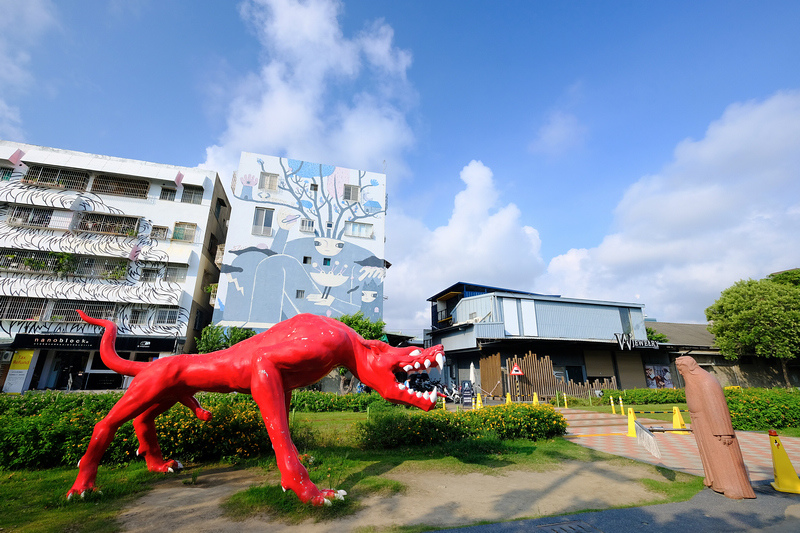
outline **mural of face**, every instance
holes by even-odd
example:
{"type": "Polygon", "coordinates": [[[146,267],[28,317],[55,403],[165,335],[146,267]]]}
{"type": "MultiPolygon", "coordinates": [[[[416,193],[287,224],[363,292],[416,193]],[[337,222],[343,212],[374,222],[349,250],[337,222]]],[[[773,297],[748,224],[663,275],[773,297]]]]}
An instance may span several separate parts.
{"type": "Polygon", "coordinates": [[[362,302],[366,302],[367,303],[375,301],[375,300],[377,296],[377,291],[366,291],[366,290],[362,292],[362,302]]]}
{"type": "Polygon", "coordinates": [[[315,239],[314,244],[317,251],[322,255],[331,257],[340,253],[344,246],[344,242],[337,239],[319,237],[315,239]]]}

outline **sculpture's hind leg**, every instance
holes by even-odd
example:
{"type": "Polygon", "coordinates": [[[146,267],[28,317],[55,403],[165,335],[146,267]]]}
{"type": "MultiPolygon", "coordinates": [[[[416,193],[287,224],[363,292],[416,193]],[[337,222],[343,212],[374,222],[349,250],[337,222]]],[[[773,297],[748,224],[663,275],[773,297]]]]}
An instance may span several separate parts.
{"type": "Polygon", "coordinates": [[[87,450],[79,462],[79,473],[72,487],[67,494],[67,499],[76,494],[81,495],[88,490],[95,490],[95,483],[99,462],[120,426],[145,411],[150,403],[150,398],[142,398],[130,393],[130,390],[115,404],[106,417],[95,425],[87,450]]]}
{"type": "Polygon", "coordinates": [[[154,421],[157,417],[171,408],[177,402],[173,401],[162,402],[154,405],[138,416],[134,419],[133,424],[139,443],[137,454],[144,457],[148,470],[155,472],[172,472],[183,468],[182,464],[178,461],[174,460],[165,460],[162,455],[158,441],[154,421]]]}

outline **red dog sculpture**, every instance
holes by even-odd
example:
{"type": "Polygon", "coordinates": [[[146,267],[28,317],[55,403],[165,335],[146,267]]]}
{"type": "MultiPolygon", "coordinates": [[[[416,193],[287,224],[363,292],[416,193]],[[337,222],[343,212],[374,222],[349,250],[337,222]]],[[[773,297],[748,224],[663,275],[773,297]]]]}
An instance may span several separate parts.
{"type": "Polygon", "coordinates": [[[208,422],[212,414],[203,409],[193,395],[198,391],[250,393],[258,405],[275,451],[284,491],[291,488],[304,503],[317,505],[330,504],[333,498],[343,499],[344,491],[318,489],[299,460],[297,450],[291,440],[287,415],[293,389],[315,383],[336,367],[345,366],[360,380],[390,402],[415,406],[427,411],[436,406],[437,390],[431,393],[412,390],[404,384],[406,374],[434,366],[443,369],[445,359],[441,344],[421,351],[414,348],[394,348],[383,342],[364,339],[342,322],[314,315],[300,314],[227,349],[205,354],[185,354],[162,358],[152,362],[137,362],[123,359],[115,352],[116,326],[112,321],[92,318],[78,311],[84,321],[104,328],[100,349],[101,359],[107,367],[121,374],[135,376],[126,392],[104,419],[96,424],[87,451],[80,461],[78,477],[66,497],[96,489],[95,483],[99,461],[121,425],[132,418],[139,444],[138,455],[144,455],[149,471],[170,472],[182,467],[179,462],[163,458],[157,441],[154,419],[179,402],[190,408],[198,418],[208,422]]]}

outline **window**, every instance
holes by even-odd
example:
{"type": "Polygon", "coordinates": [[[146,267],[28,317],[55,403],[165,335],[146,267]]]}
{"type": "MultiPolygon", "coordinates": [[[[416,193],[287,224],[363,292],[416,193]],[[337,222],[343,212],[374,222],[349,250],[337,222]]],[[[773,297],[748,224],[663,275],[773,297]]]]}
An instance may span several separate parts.
{"type": "Polygon", "coordinates": [[[304,256],[303,259],[303,264],[311,264],[312,262],[312,258],[309,256],[304,256]]]}
{"type": "Polygon", "coordinates": [[[181,200],[182,203],[201,204],[203,195],[203,188],[198,186],[184,185],[181,200]]]}
{"type": "Polygon", "coordinates": [[[140,282],[145,283],[152,283],[156,282],[159,278],[159,269],[155,268],[143,268],[140,277],[140,282]]]}
{"type": "Polygon", "coordinates": [[[205,319],[204,314],[201,310],[197,310],[195,317],[194,326],[194,330],[199,331],[203,329],[205,319]]]}
{"type": "Polygon", "coordinates": [[[146,309],[138,308],[134,308],[131,310],[130,321],[130,325],[142,325],[146,324],[147,320],[147,313],[146,309]]]}
{"type": "Polygon", "coordinates": [[[116,304],[112,302],[93,302],[81,300],[59,300],[54,302],[50,317],[51,321],[61,322],[84,323],[75,310],[78,309],[93,317],[103,319],[111,320],[115,318],[116,310],[116,304]]]}
{"type": "Polygon", "coordinates": [[[318,191],[318,184],[314,183],[313,183],[311,184],[310,185],[310,191],[314,192],[318,191]]]}
{"type": "Polygon", "coordinates": [[[193,223],[177,222],[174,227],[172,238],[172,240],[182,241],[187,242],[194,242],[195,238],[196,229],[197,225],[193,223]]]}
{"type": "Polygon", "coordinates": [[[214,211],[215,217],[218,221],[219,220],[222,213],[223,208],[225,207],[225,203],[221,198],[217,198],[215,208],[215,213],[214,211]]]}
{"type": "Polygon", "coordinates": [[[91,192],[99,194],[104,194],[122,196],[134,198],[146,198],[149,190],[149,182],[146,180],[105,175],[97,175],[92,183],[91,192]]]}
{"type": "Polygon", "coordinates": [[[274,191],[278,190],[278,186],[279,178],[278,174],[264,172],[260,172],[259,188],[263,190],[270,190],[274,191]]]}
{"type": "Polygon", "coordinates": [[[330,266],[331,264],[331,258],[323,258],[323,266],[330,266]]]}
{"type": "Polygon", "coordinates": [[[359,186],[355,185],[344,185],[344,201],[357,202],[359,201],[359,194],[360,190],[359,186]]]}
{"type": "Polygon", "coordinates": [[[155,322],[156,325],[175,325],[178,321],[178,315],[179,309],[176,307],[167,307],[163,308],[159,308],[156,313],[155,322]]]}
{"type": "Polygon", "coordinates": [[[207,248],[209,255],[213,257],[216,253],[219,243],[217,237],[212,234],[209,238],[208,248],[207,248]]]}
{"type": "Polygon", "coordinates": [[[274,209],[262,208],[255,208],[252,231],[253,235],[271,236],[272,230],[271,226],[274,212],[274,209]]]}
{"type": "Polygon", "coordinates": [[[365,238],[373,238],[373,228],[372,224],[361,223],[349,221],[345,221],[345,235],[349,236],[365,238]]]}
{"type": "Polygon", "coordinates": [[[302,219],[301,222],[300,227],[300,231],[303,232],[313,232],[314,230],[314,221],[310,219],[302,219]]]}
{"type": "Polygon", "coordinates": [[[47,208],[39,208],[23,206],[14,206],[7,220],[9,225],[36,227],[68,230],[71,226],[75,214],[70,211],[64,211],[47,208]]]}
{"type": "Polygon", "coordinates": [[[166,239],[169,231],[168,227],[164,226],[153,226],[151,230],[151,234],[150,235],[151,239],[166,239]]]}
{"type": "Polygon", "coordinates": [[[88,172],[37,165],[32,165],[25,176],[21,181],[24,183],[64,189],[68,189],[85,191],[89,178],[88,172]]]}
{"type": "Polygon", "coordinates": [[[305,291],[303,290],[297,290],[296,293],[296,299],[304,299],[305,297],[305,291]]]}
{"type": "Polygon", "coordinates": [[[37,321],[41,319],[47,300],[42,298],[11,297],[0,296],[0,319],[11,320],[26,320],[37,321]]]}
{"type": "Polygon", "coordinates": [[[188,266],[177,265],[171,264],[167,265],[165,274],[164,279],[168,282],[173,282],[180,283],[185,282],[188,270],[188,266]]]}
{"type": "Polygon", "coordinates": [[[0,168],[0,181],[8,181],[10,178],[12,174],[14,169],[10,168],[0,168]]]}
{"type": "Polygon", "coordinates": [[[109,215],[89,212],[83,214],[78,226],[78,230],[99,233],[103,233],[124,236],[136,236],[138,229],[139,219],[135,217],[130,217],[114,215],[109,215]]]}
{"type": "Polygon", "coordinates": [[[160,194],[160,200],[169,201],[174,201],[176,196],[176,189],[162,187],[160,194]]]}

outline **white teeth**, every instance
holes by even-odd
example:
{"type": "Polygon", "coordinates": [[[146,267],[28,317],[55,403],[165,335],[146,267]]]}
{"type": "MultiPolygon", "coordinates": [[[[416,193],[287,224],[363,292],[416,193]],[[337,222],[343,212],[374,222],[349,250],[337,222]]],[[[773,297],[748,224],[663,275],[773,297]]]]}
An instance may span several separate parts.
{"type": "Polygon", "coordinates": [[[405,390],[406,388],[404,384],[398,384],[398,388],[401,390],[405,390]]]}
{"type": "Polygon", "coordinates": [[[431,365],[431,361],[427,359],[424,361],[424,365],[426,369],[430,367],[431,365]]]}
{"type": "Polygon", "coordinates": [[[435,403],[437,399],[438,393],[437,387],[434,387],[434,389],[431,393],[429,398],[431,401],[431,402],[435,403]]]}
{"type": "Polygon", "coordinates": [[[414,368],[417,369],[419,369],[421,365],[420,364],[419,362],[415,362],[414,364],[414,368]]]}
{"type": "Polygon", "coordinates": [[[403,367],[404,372],[405,371],[408,372],[414,368],[410,365],[407,365],[403,367]]]}
{"type": "Polygon", "coordinates": [[[414,395],[415,393],[415,391],[410,388],[408,388],[407,391],[410,395],[414,395]]]}
{"type": "Polygon", "coordinates": [[[428,398],[429,400],[429,396],[430,396],[428,392],[426,391],[425,393],[424,391],[423,398],[427,400],[428,398]]]}
{"type": "Polygon", "coordinates": [[[416,356],[421,354],[421,351],[418,349],[416,349],[409,354],[411,356],[416,356]]]}
{"type": "Polygon", "coordinates": [[[418,391],[417,393],[416,391],[416,394],[417,398],[421,398],[423,395],[423,393],[418,391]]]}
{"type": "Polygon", "coordinates": [[[438,366],[442,371],[444,367],[444,358],[443,354],[437,352],[436,357],[436,361],[438,366]]]}

